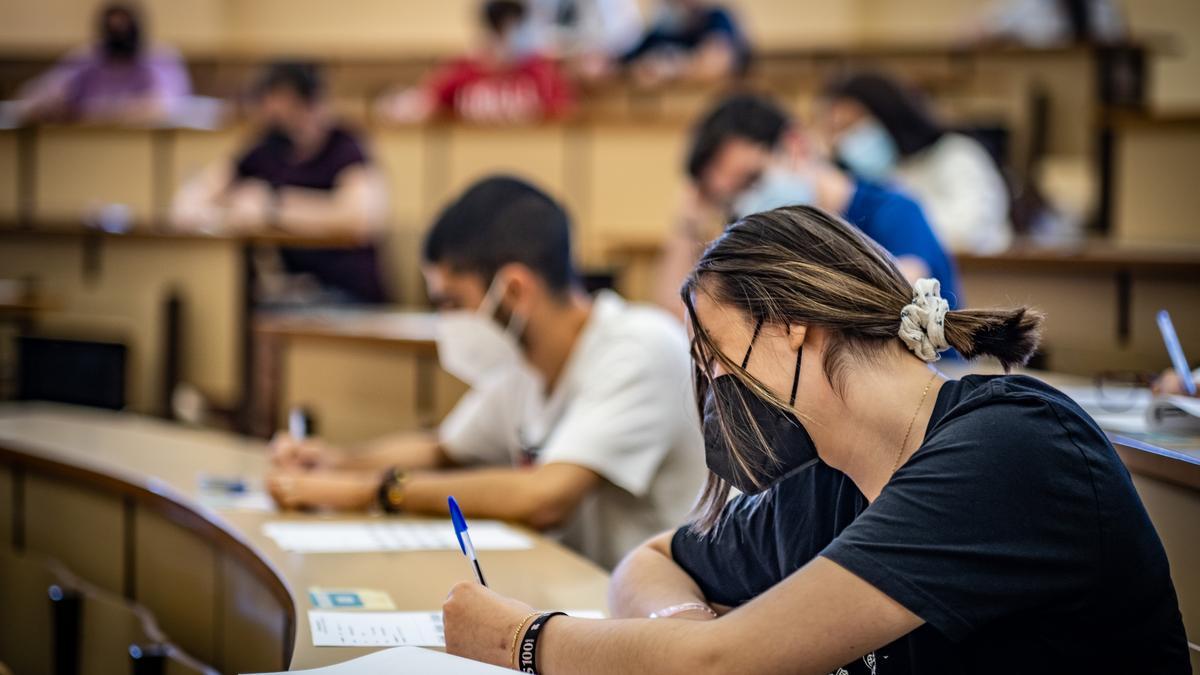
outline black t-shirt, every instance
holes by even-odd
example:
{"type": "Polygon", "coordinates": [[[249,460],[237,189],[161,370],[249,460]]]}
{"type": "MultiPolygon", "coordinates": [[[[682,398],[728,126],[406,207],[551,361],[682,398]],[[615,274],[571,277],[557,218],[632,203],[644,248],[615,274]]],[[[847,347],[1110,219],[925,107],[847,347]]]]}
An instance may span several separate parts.
{"type": "MultiPolygon", "coordinates": [[[[329,132],[322,149],[310,157],[298,162],[294,160],[292,143],[284,134],[267,133],[237,161],[235,167],[236,180],[255,179],[267,182],[274,188],[293,187],[327,191],[334,189],[341,173],[348,168],[369,164],[369,159],[357,137],[344,127],[334,127],[329,132]]],[[[324,285],[341,291],[349,300],[368,303],[387,302],[387,294],[382,283],[376,246],[368,244],[363,246],[331,249],[313,248],[281,248],[280,256],[287,271],[296,274],[310,274],[324,285]]]]}
{"type": "Polygon", "coordinates": [[[879,497],[847,525],[841,526],[853,500],[845,495],[848,480],[825,467],[796,483],[796,477],[761,497],[733,499],[712,540],[677,532],[672,548],[677,561],[694,576],[712,601],[738,604],[776,583],[819,553],[875,586],[927,622],[918,630],[844,670],[849,673],[1043,673],[1190,674],[1186,640],[1165,553],[1125,468],[1098,426],[1067,396],[1036,380],[1022,376],[969,377],[942,385],[922,446],[888,483],[879,497]],[[813,551],[830,531],[837,531],[825,549],[813,551]]]}

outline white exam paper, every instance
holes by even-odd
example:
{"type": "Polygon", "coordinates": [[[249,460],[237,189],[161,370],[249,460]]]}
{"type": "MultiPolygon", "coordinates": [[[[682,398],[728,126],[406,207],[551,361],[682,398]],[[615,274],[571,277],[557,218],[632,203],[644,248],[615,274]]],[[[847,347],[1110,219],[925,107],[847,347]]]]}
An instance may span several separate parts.
{"type": "Polygon", "coordinates": [[[298,673],[307,673],[311,675],[377,675],[381,673],[396,675],[488,675],[512,674],[510,670],[435,651],[414,647],[399,647],[380,651],[361,657],[330,666],[286,673],[272,673],[259,675],[294,675],[298,673]]]}
{"type": "Polygon", "coordinates": [[[445,643],[441,612],[358,612],[310,610],[308,614],[313,643],[316,647],[333,646],[418,646],[443,647],[445,643]]]}
{"type": "MultiPolygon", "coordinates": [[[[389,551],[454,550],[459,546],[450,520],[429,522],[392,522],[381,520],[375,521],[294,522],[280,521],[265,523],[262,530],[284,550],[303,553],[339,553],[389,551]]],[[[470,534],[475,550],[522,550],[532,548],[533,544],[528,537],[499,521],[471,521],[470,534]]]]}
{"type": "MultiPolygon", "coordinates": [[[[438,611],[428,612],[377,612],[309,610],[308,614],[313,644],[318,647],[339,646],[377,647],[405,646],[444,647],[445,641],[442,612],[438,611]]],[[[605,614],[596,610],[571,610],[566,613],[575,618],[603,618],[605,614]]]]}

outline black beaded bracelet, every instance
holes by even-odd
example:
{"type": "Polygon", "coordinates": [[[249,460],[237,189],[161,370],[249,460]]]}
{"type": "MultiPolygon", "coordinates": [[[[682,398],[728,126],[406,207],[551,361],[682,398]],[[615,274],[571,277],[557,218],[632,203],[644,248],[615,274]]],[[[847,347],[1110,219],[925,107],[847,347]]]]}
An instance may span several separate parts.
{"type": "Polygon", "coordinates": [[[538,641],[544,625],[553,617],[566,614],[562,612],[548,612],[539,616],[530,623],[521,641],[518,659],[519,672],[538,674],[536,666],[538,641]]]}

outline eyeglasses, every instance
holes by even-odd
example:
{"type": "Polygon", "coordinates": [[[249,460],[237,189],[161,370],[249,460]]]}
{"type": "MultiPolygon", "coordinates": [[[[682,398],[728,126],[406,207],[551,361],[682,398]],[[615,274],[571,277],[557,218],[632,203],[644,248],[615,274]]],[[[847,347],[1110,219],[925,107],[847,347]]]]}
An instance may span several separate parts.
{"type": "Polygon", "coordinates": [[[1114,370],[1103,371],[1096,375],[1094,382],[1098,406],[1104,411],[1116,413],[1128,411],[1145,404],[1147,393],[1157,378],[1156,374],[1143,371],[1127,371],[1114,370]]]}

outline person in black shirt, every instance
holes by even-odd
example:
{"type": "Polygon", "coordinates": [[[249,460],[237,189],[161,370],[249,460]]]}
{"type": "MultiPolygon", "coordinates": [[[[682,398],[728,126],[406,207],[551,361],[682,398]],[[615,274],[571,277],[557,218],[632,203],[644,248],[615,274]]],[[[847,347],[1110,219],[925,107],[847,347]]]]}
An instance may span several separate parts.
{"type": "Polygon", "coordinates": [[[332,248],[286,247],[279,250],[283,271],[315,282],[326,292],[317,294],[320,299],[375,303],[388,300],[381,277],[376,243],[386,215],[386,194],[382,179],[356,133],[336,122],[327,110],[323,83],[316,65],[281,61],[267,68],[254,89],[255,113],[261,132],[254,144],[233,162],[221,161],[185,184],[174,199],[172,219],[176,227],[189,230],[239,232],[277,231],[297,235],[346,237],[353,245],[332,248]]]}
{"type": "MultiPolygon", "coordinates": [[[[684,286],[696,367],[697,402],[703,408],[706,461],[712,473],[692,524],[653,539],[627,557],[614,573],[611,601],[615,622],[556,616],[539,625],[533,671],[550,674],[639,672],[680,673],[932,674],[1189,673],[1188,649],[1166,555],[1123,464],[1095,422],[1065,395],[1030,377],[1007,375],[946,380],[931,364],[950,346],[966,357],[994,356],[1006,369],[1024,363],[1037,344],[1042,316],[1030,309],[950,311],[935,279],[908,284],[886,252],[842,220],[811,207],[796,206],[750,215],[733,225],[709,247],[684,286]]],[[[456,585],[444,605],[447,651],[498,664],[510,662],[506,646],[531,608],[473,583],[456,585]]]]}

